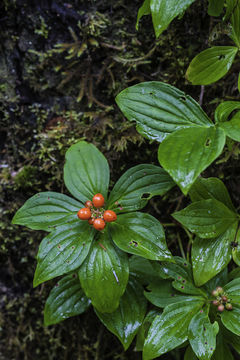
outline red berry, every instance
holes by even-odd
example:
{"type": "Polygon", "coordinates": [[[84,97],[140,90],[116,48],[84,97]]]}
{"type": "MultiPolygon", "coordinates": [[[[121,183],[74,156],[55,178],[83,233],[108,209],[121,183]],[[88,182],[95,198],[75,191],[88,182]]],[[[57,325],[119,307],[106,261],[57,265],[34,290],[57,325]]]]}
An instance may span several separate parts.
{"type": "Polygon", "coordinates": [[[222,296],[222,301],[227,302],[228,300],[227,296],[223,295],[225,296],[222,296]]]}
{"type": "Polygon", "coordinates": [[[85,207],[91,208],[93,205],[91,201],[89,200],[85,202],[85,207]]]}
{"type": "Polygon", "coordinates": [[[218,311],[223,312],[225,307],[224,308],[224,304],[223,306],[222,304],[218,306],[218,311]]]}
{"type": "Polygon", "coordinates": [[[95,195],[94,196],[92,200],[93,204],[96,208],[102,207],[104,204],[104,200],[105,202],[103,195],[99,193],[95,195]]]}
{"type": "Polygon", "coordinates": [[[87,208],[83,208],[78,211],[77,215],[79,218],[79,219],[83,220],[87,220],[91,218],[91,212],[90,208],[86,207],[87,208]]]}
{"type": "Polygon", "coordinates": [[[94,218],[93,225],[93,226],[95,229],[100,231],[104,229],[106,224],[105,225],[105,221],[101,218],[96,218],[95,220],[94,218]]]}
{"type": "Polygon", "coordinates": [[[117,218],[117,216],[115,212],[111,210],[106,210],[103,215],[104,220],[107,222],[112,222],[116,220],[117,218]]]}
{"type": "Polygon", "coordinates": [[[217,290],[213,290],[212,293],[213,296],[217,297],[218,295],[218,294],[217,290]]]}
{"type": "Polygon", "coordinates": [[[220,305],[219,301],[217,300],[213,300],[212,302],[214,306],[216,306],[220,305]]]}
{"type": "Polygon", "coordinates": [[[92,225],[93,225],[94,221],[93,217],[92,219],[91,217],[88,221],[89,224],[92,225]]]}

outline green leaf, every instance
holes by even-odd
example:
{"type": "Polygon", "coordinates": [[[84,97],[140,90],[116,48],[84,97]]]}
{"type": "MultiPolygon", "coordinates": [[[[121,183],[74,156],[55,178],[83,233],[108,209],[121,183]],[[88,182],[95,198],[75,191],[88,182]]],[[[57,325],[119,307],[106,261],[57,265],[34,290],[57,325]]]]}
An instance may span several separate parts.
{"type": "Polygon", "coordinates": [[[161,165],[170,175],[180,188],[185,195],[186,195],[193,184],[201,172],[207,168],[221,153],[225,144],[225,132],[221,129],[217,129],[213,127],[195,127],[191,128],[179,130],[169,136],[159,145],[158,158],[161,165]]]}
{"type": "Polygon", "coordinates": [[[238,79],[238,90],[240,93],[240,74],[239,72],[238,79]]]}
{"type": "Polygon", "coordinates": [[[240,47],[240,5],[238,0],[227,0],[227,7],[230,7],[231,13],[231,18],[232,30],[231,37],[239,49],[240,47]]]}
{"type": "Polygon", "coordinates": [[[195,202],[189,205],[189,206],[182,210],[171,215],[184,226],[188,228],[192,232],[202,238],[212,238],[217,237],[222,234],[233,224],[238,220],[238,215],[233,212],[222,203],[214,199],[208,199],[195,202]]]}
{"type": "Polygon", "coordinates": [[[187,79],[194,85],[207,85],[213,83],[217,81],[225,75],[229,70],[231,66],[238,51],[238,47],[228,46],[214,46],[199,53],[191,62],[187,70],[186,75],[187,79]]]}
{"type": "Polygon", "coordinates": [[[32,229],[49,231],[53,230],[57,226],[66,223],[73,220],[77,218],[77,212],[83,205],[79,202],[65,195],[59,193],[53,192],[43,192],[35,195],[26,201],[22,207],[17,211],[12,221],[13,224],[23,225],[28,227],[32,229]]]}
{"type": "Polygon", "coordinates": [[[234,359],[230,350],[229,349],[228,345],[226,344],[225,340],[220,332],[219,333],[217,337],[217,344],[216,349],[211,359],[212,360],[234,360],[234,359]]]}
{"type": "Polygon", "coordinates": [[[207,282],[204,286],[204,287],[208,292],[210,295],[212,292],[212,290],[216,289],[217,286],[221,286],[221,287],[227,283],[228,283],[229,279],[228,278],[228,270],[226,266],[221,272],[207,282]]]}
{"type": "Polygon", "coordinates": [[[239,336],[240,336],[240,320],[239,322],[240,314],[240,305],[234,304],[233,307],[233,309],[229,311],[225,309],[221,315],[221,319],[224,326],[233,333],[239,336]]]}
{"type": "Polygon", "coordinates": [[[208,9],[208,15],[213,16],[219,16],[223,11],[224,4],[224,0],[209,0],[208,9]]]}
{"type": "Polygon", "coordinates": [[[240,238],[240,229],[239,226],[236,232],[235,238],[233,239],[231,244],[232,248],[232,254],[234,262],[239,266],[240,266],[240,242],[239,244],[240,238]]]}
{"type": "Polygon", "coordinates": [[[84,141],[80,141],[70,147],[66,153],[66,160],[64,168],[64,181],[67,188],[72,195],[83,202],[87,200],[92,200],[92,197],[97,193],[101,193],[106,200],[109,183],[109,167],[106,159],[100,151],[92,144],[87,143],[84,141]]]}
{"type": "Polygon", "coordinates": [[[234,9],[237,4],[238,0],[226,0],[226,12],[223,19],[224,21],[228,21],[230,17],[231,16],[232,16],[234,9]]]}
{"type": "Polygon", "coordinates": [[[148,139],[160,142],[168,135],[173,132],[180,129],[201,125],[209,126],[213,124],[206,114],[194,99],[178,89],[162,82],[144,82],[128,88],[119,93],[116,99],[117,104],[128,120],[136,122],[137,126],[137,131],[148,139]]]}
{"type": "Polygon", "coordinates": [[[231,120],[226,122],[220,123],[220,125],[219,126],[225,131],[226,135],[235,141],[236,141],[240,142],[240,112],[238,112],[231,120]]]}
{"type": "Polygon", "coordinates": [[[191,347],[192,346],[188,346],[184,355],[184,360],[198,360],[198,359],[194,353],[191,347]]]}
{"type": "Polygon", "coordinates": [[[195,283],[197,286],[201,286],[223,270],[227,266],[231,259],[232,255],[231,242],[234,240],[237,229],[237,223],[235,223],[224,232],[216,238],[210,239],[205,239],[195,238],[193,242],[191,255],[192,259],[193,273],[195,283]]]}
{"type": "Polygon", "coordinates": [[[116,221],[109,224],[111,235],[114,242],[120,249],[129,253],[141,256],[151,260],[172,261],[172,257],[167,247],[163,228],[159,221],[150,215],[145,213],[134,212],[126,214],[119,215],[116,221]]]}
{"type": "Polygon", "coordinates": [[[86,297],[81,287],[77,274],[70,274],[61,279],[55,286],[51,291],[46,302],[44,310],[44,322],[45,326],[56,324],[70,317],[78,315],[84,312],[88,308],[90,304],[90,300],[86,297]]]}
{"type": "Polygon", "coordinates": [[[238,243],[237,247],[233,247],[232,252],[233,261],[239,266],[240,266],[240,252],[239,245],[238,243]]]}
{"type": "Polygon", "coordinates": [[[183,13],[195,0],[150,0],[150,6],[152,15],[152,19],[154,27],[156,37],[158,37],[163,31],[167,29],[168,26],[174,18],[183,13]]]}
{"type": "Polygon", "coordinates": [[[45,281],[49,280],[57,276],[65,274],[78,268],[83,262],[88,254],[94,234],[94,230],[90,228],[88,223],[78,220],[78,223],[71,223],[64,226],[63,225],[58,227],[46,237],[42,241],[40,245],[37,257],[38,262],[34,277],[33,283],[34,287],[45,281]]]}
{"type": "Polygon", "coordinates": [[[186,296],[175,290],[172,286],[172,281],[166,280],[160,280],[157,282],[150,283],[150,284],[147,288],[148,291],[144,292],[145,297],[154,305],[161,308],[164,308],[169,305],[174,303],[186,301],[191,301],[195,299],[197,297],[193,296],[186,296]]]}
{"type": "MultiPolygon", "coordinates": [[[[152,262],[144,258],[134,255],[130,257],[129,262],[129,267],[130,275],[136,278],[140,283],[144,285],[148,284],[153,281],[159,281],[160,278],[158,274],[153,266],[152,262]]],[[[156,264],[159,265],[160,267],[160,264],[156,264]]]]}
{"type": "Polygon", "coordinates": [[[131,168],[124,173],[116,183],[110,195],[107,206],[108,209],[113,209],[116,213],[135,211],[144,207],[151,198],[156,195],[163,195],[176,184],[173,181],[166,171],[158,166],[147,164],[142,164],[131,168]]]}
{"type": "Polygon", "coordinates": [[[206,297],[206,294],[202,289],[196,288],[193,282],[192,272],[190,264],[184,259],[178,257],[174,257],[174,261],[177,263],[163,263],[161,266],[161,272],[158,274],[164,278],[170,278],[174,279],[172,286],[177,290],[184,294],[199,295],[206,297]]]}
{"type": "Polygon", "coordinates": [[[147,302],[143,295],[143,289],[141,285],[135,280],[131,280],[128,284],[125,292],[120,300],[119,306],[114,312],[110,313],[101,313],[97,310],[96,313],[99,318],[109,331],[116,335],[121,342],[125,350],[127,350],[136,334],[143,321],[146,312],[147,306],[147,302]]]}
{"type": "Polygon", "coordinates": [[[141,18],[145,15],[147,15],[151,14],[150,5],[150,0],[145,0],[140,8],[139,8],[137,16],[136,29],[137,31],[139,28],[139,22],[141,18]]]}
{"type": "Polygon", "coordinates": [[[234,334],[228,330],[224,327],[223,326],[221,330],[223,333],[224,339],[226,343],[230,344],[237,352],[239,355],[240,353],[240,337],[234,334]]]}
{"type": "Polygon", "coordinates": [[[234,110],[240,110],[240,102],[238,101],[225,101],[221,103],[220,103],[217,107],[214,114],[215,122],[217,123],[226,122],[231,114],[234,110]]]}
{"type": "Polygon", "coordinates": [[[196,314],[192,319],[189,325],[188,330],[188,338],[192,348],[194,352],[199,360],[210,360],[216,347],[216,334],[218,333],[219,329],[218,323],[211,324],[208,315],[208,311],[202,310],[196,314]]]}
{"type": "Polygon", "coordinates": [[[213,199],[217,200],[221,202],[229,208],[230,210],[235,211],[235,209],[233,205],[227,189],[223,182],[220,179],[216,178],[211,178],[211,177],[206,179],[202,178],[198,178],[190,189],[189,194],[192,201],[193,202],[199,201],[202,200],[213,199]]]}
{"type": "Polygon", "coordinates": [[[238,278],[240,277],[240,267],[238,267],[234,269],[230,272],[229,272],[228,276],[229,280],[233,279],[238,278]]]}
{"type": "Polygon", "coordinates": [[[137,334],[136,349],[136,351],[142,351],[143,349],[145,339],[147,335],[149,329],[153,321],[156,316],[161,314],[161,311],[156,309],[151,309],[147,314],[137,334]]]}
{"type": "Polygon", "coordinates": [[[192,276],[192,270],[191,265],[187,260],[177,256],[174,256],[174,263],[162,263],[160,266],[156,267],[156,263],[154,261],[153,265],[155,269],[155,270],[159,275],[162,279],[167,279],[171,278],[177,280],[183,280],[183,279],[187,280],[192,281],[193,277],[192,276]]]}
{"type": "Polygon", "coordinates": [[[238,304],[240,303],[240,278],[237,278],[233,280],[226,285],[225,284],[224,289],[230,299],[231,303],[238,304]]]}
{"type": "Polygon", "coordinates": [[[128,256],[117,248],[116,248],[109,237],[107,232],[99,234],[99,240],[94,242],[88,256],[79,270],[79,276],[81,285],[85,293],[91,300],[94,307],[100,312],[108,312],[110,313],[116,310],[119,305],[119,301],[125,290],[127,285],[129,272],[128,265],[128,256]]]}
{"type": "Polygon", "coordinates": [[[149,330],[147,338],[144,345],[143,354],[143,359],[146,360],[152,359],[161,355],[175,348],[183,343],[187,340],[188,332],[188,326],[193,316],[200,310],[204,303],[201,298],[197,299],[193,301],[185,301],[172,304],[166,307],[161,315],[156,317],[153,322],[149,330]]]}

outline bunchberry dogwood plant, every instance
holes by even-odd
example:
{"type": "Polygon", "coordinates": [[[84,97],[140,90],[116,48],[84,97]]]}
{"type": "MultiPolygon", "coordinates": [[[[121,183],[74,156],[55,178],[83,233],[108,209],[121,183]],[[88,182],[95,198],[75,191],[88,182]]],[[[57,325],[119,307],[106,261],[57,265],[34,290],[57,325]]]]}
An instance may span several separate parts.
{"type": "Polygon", "coordinates": [[[136,166],[126,171],[117,182],[108,195],[109,179],[109,169],[107,161],[94,145],[81,141],[70,147],[66,154],[66,162],[64,168],[64,179],[66,187],[75,198],[55,192],[43,192],[35,195],[31,198],[18,210],[13,219],[13,223],[27,226],[32,229],[43,230],[50,232],[43,240],[40,245],[37,257],[37,266],[33,283],[36,286],[55,277],[64,275],[51,292],[47,301],[44,316],[46,325],[57,323],[66,318],[82,313],[91,303],[94,307],[99,317],[108,328],[115,333],[115,321],[120,332],[116,334],[123,343],[125,347],[129,346],[145,315],[146,303],[141,286],[135,279],[129,278],[129,265],[128,254],[134,254],[152,260],[174,261],[166,245],[164,232],[160,222],[149,214],[143,213],[137,211],[145,206],[148,200],[155,195],[162,195],[174,186],[174,182],[164,170],[157,166],[144,164],[136,166]]]}

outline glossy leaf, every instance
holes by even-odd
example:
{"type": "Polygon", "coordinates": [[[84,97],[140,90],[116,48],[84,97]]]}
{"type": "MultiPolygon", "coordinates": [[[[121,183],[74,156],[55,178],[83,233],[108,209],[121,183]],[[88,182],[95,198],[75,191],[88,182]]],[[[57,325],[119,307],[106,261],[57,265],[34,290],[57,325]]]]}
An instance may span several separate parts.
{"type": "Polygon", "coordinates": [[[78,220],[79,222],[60,226],[53,232],[43,239],[40,245],[37,257],[37,267],[34,276],[33,283],[34,287],[45,281],[49,280],[57,276],[65,274],[78,268],[83,262],[88,254],[94,234],[94,231],[90,229],[88,223],[78,220]]]}
{"type": "Polygon", "coordinates": [[[175,290],[172,286],[172,281],[166,280],[159,280],[158,282],[150,283],[150,284],[147,288],[148,291],[144,292],[145,297],[154,305],[161,308],[165,308],[167,306],[174,303],[185,301],[190,301],[195,299],[195,297],[191,295],[186,296],[175,290]]]}
{"type": "Polygon", "coordinates": [[[208,9],[208,14],[211,16],[219,16],[223,11],[224,4],[224,0],[209,0],[208,9]]]}
{"type": "Polygon", "coordinates": [[[237,352],[239,355],[240,353],[240,337],[234,334],[228,330],[224,327],[222,327],[221,332],[222,330],[225,342],[232,346],[237,352]]]}
{"type": "Polygon", "coordinates": [[[61,279],[55,286],[51,291],[46,302],[44,310],[44,322],[45,326],[56,324],[70,317],[78,315],[84,312],[88,308],[90,304],[90,300],[86,297],[81,287],[77,274],[70,274],[61,279]]]}
{"type": "Polygon", "coordinates": [[[206,169],[221,153],[225,144],[225,132],[221,129],[217,129],[213,127],[195,127],[191,128],[179,130],[169,136],[159,145],[158,158],[161,165],[170,175],[180,188],[185,195],[186,195],[193,184],[202,171],[206,169]]]}
{"type": "Polygon", "coordinates": [[[240,253],[239,244],[237,247],[232,249],[232,254],[233,260],[235,263],[236,264],[239,266],[240,266],[240,253]]]}
{"type": "Polygon", "coordinates": [[[216,349],[211,359],[212,360],[235,360],[228,346],[222,338],[221,339],[220,341],[217,341],[217,344],[216,349]]]}
{"type": "Polygon", "coordinates": [[[137,16],[136,28],[138,31],[139,26],[139,22],[141,18],[145,15],[147,15],[151,14],[150,5],[150,0],[145,0],[140,8],[139,8],[137,16]]]}
{"type": "Polygon", "coordinates": [[[235,209],[233,205],[227,189],[223,182],[220,179],[216,178],[198,178],[190,189],[189,194],[192,201],[193,202],[199,201],[202,200],[213,199],[217,200],[221,202],[225,205],[231,210],[235,211],[235,209]]]}
{"type": "Polygon", "coordinates": [[[154,140],[161,142],[167,135],[180,129],[196,126],[208,126],[213,125],[211,121],[199,105],[194,99],[178,89],[163,82],[144,82],[128,88],[119,93],[116,99],[117,104],[128,120],[136,122],[138,132],[150,140],[154,140]]]}
{"type": "Polygon", "coordinates": [[[99,318],[106,327],[115,335],[116,335],[121,342],[125,350],[127,350],[136,334],[143,322],[147,307],[147,302],[143,295],[143,289],[141,285],[135,280],[131,280],[128,284],[125,292],[120,300],[119,306],[114,312],[110,313],[101,313],[97,310],[96,312],[99,318]]]}
{"type": "Polygon", "coordinates": [[[152,16],[153,23],[156,37],[157,37],[166,29],[173,19],[184,12],[195,0],[150,0],[150,5],[152,16]]]}
{"type": "Polygon", "coordinates": [[[114,246],[106,232],[99,235],[99,240],[94,242],[88,256],[79,270],[79,276],[81,285],[85,293],[91,300],[94,307],[100,312],[112,312],[116,310],[119,305],[119,301],[125,290],[127,285],[129,272],[127,255],[114,246]]]}
{"type": "Polygon", "coordinates": [[[225,131],[226,135],[235,141],[236,141],[240,142],[240,112],[238,112],[231,120],[226,122],[220,123],[220,127],[225,131]]]}
{"type": "Polygon", "coordinates": [[[239,336],[240,336],[240,320],[239,322],[240,314],[240,305],[234,304],[233,307],[234,308],[230,311],[226,310],[225,309],[221,315],[221,319],[224,326],[233,333],[239,336]]]}
{"type": "Polygon", "coordinates": [[[237,278],[233,280],[226,285],[224,287],[225,292],[226,292],[230,299],[232,303],[240,304],[240,278],[237,278]]]}
{"type": "Polygon", "coordinates": [[[111,193],[108,201],[107,208],[112,209],[117,213],[135,211],[144,207],[151,198],[156,195],[163,195],[176,184],[173,181],[166,171],[158,166],[147,164],[142,164],[131,168],[124,173],[116,183],[111,193]]]}
{"type": "Polygon", "coordinates": [[[200,297],[194,301],[190,301],[179,302],[175,304],[172,304],[166,307],[161,315],[156,317],[153,322],[149,330],[147,338],[144,345],[143,354],[143,359],[146,360],[152,359],[161,355],[175,348],[183,343],[187,340],[188,334],[188,326],[193,316],[200,310],[204,303],[200,297]]]}
{"type": "Polygon", "coordinates": [[[187,70],[186,75],[187,79],[194,85],[207,85],[216,82],[226,74],[230,68],[238,51],[238,47],[228,46],[214,46],[199,53],[191,62],[187,70]]]}
{"type": "Polygon", "coordinates": [[[141,351],[143,350],[144,342],[146,338],[148,331],[153,321],[156,316],[161,314],[161,310],[155,309],[151,309],[147,314],[137,334],[136,349],[136,351],[141,351]]]}
{"type": "Polygon", "coordinates": [[[217,106],[217,107],[214,114],[215,122],[218,123],[226,122],[231,114],[234,110],[240,110],[240,102],[238,101],[225,101],[221,103],[217,106]]]}
{"type": "Polygon", "coordinates": [[[154,261],[153,264],[155,271],[159,274],[161,278],[166,279],[172,278],[173,279],[179,279],[179,275],[181,279],[185,279],[190,281],[193,279],[192,275],[192,271],[191,264],[185,259],[181,257],[175,256],[174,257],[174,263],[169,263],[165,262],[161,264],[162,265],[156,267],[157,264],[154,261]]]}
{"type": "Polygon", "coordinates": [[[191,255],[192,259],[193,273],[195,283],[197,286],[201,286],[223,270],[227,266],[230,261],[232,257],[232,253],[231,242],[234,240],[237,229],[237,223],[235,223],[222,234],[215,238],[211,239],[207,239],[195,238],[193,242],[191,255]]]}
{"type": "Polygon", "coordinates": [[[141,256],[151,260],[166,260],[172,261],[172,256],[168,249],[166,244],[164,231],[161,224],[153,217],[150,214],[134,212],[134,213],[123,214],[118,216],[117,221],[109,223],[110,230],[112,238],[115,243],[120,249],[129,253],[141,256]]]}
{"type": "MultiPolygon", "coordinates": [[[[157,272],[156,272],[152,262],[142,257],[141,257],[134,255],[130,257],[129,262],[129,270],[131,275],[137,279],[140,283],[144,285],[148,284],[153,281],[159,281],[160,278],[157,272]]],[[[160,263],[156,265],[160,266],[160,263]]]]}
{"type": "Polygon", "coordinates": [[[87,200],[92,200],[92,198],[96,193],[101,193],[106,200],[109,183],[109,167],[106,159],[104,156],[95,146],[84,141],[80,141],[70,147],[66,153],[66,160],[64,168],[64,182],[70,193],[75,197],[84,203],[87,200]]]}
{"type": "Polygon", "coordinates": [[[52,192],[43,192],[35,195],[26,201],[22,207],[17,211],[12,221],[13,224],[23,225],[28,227],[32,229],[49,231],[54,230],[55,227],[73,220],[77,218],[77,212],[83,205],[79,202],[67,196],[60,193],[52,192]]]}
{"type": "Polygon", "coordinates": [[[191,265],[184,259],[178,257],[174,257],[174,259],[175,263],[163,263],[161,266],[161,272],[158,274],[164,278],[170,278],[174,279],[174,282],[172,282],[172,286],[177,290],[182,293],[190,295],[200,295],[206,297],[206,293],[202,289],[196,288],[196,287],[193,282],[192,272],[191,265]]]}
{"type": "Polygon", "coordinates": [[[211,238],[216,237],[222,234],[232,225],[238,220],[238,215],[233,212],[222,203],[214,199],[208,199],[195,202],[189,205],[189,206],[182,210],[171,215],[184,226],[186,226],[189,230],[197,235],[202,238],[211,238]]]}
{"type": "Polygon", "coordinates": [[[210,295],[212,292],[212,290],[216,289],[217,286],[221,286],[221,287],[228,283],[229,279],[228,278],[228,270],[226,266],[221,272],[207,282],[204,286],[204,287],[208,292],[210,295]]]}
{"type": "Polygon", "coordinates": [[[188,338],[192,348],[194,352],[199,360],[210,360],[216,347],[216,335],[219,329],[217,321],[211,325],[208,315],[207,311],[201,310],[193,317],[189,325],[188,330],[188,338]]]}
{"type": "Polygon", "coordinates": [[[230,271],[228,275],[230,281],[231,280],[237,278],[239,278],[240,276],[240,267],[238,267],[236,268],[231,271],[230,271]]]}

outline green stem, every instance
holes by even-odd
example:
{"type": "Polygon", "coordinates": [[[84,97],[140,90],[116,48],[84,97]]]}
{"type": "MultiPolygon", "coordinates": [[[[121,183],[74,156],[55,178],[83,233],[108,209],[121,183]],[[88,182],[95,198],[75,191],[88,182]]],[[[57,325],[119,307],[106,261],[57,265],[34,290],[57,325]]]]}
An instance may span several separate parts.
{"type": "Polygon", "coordinates": [[[184,259],[186,259],[185,253],[184,252],[182,243],[179,233],[177,233],[177,238],[181,254],[184,259]]]}

